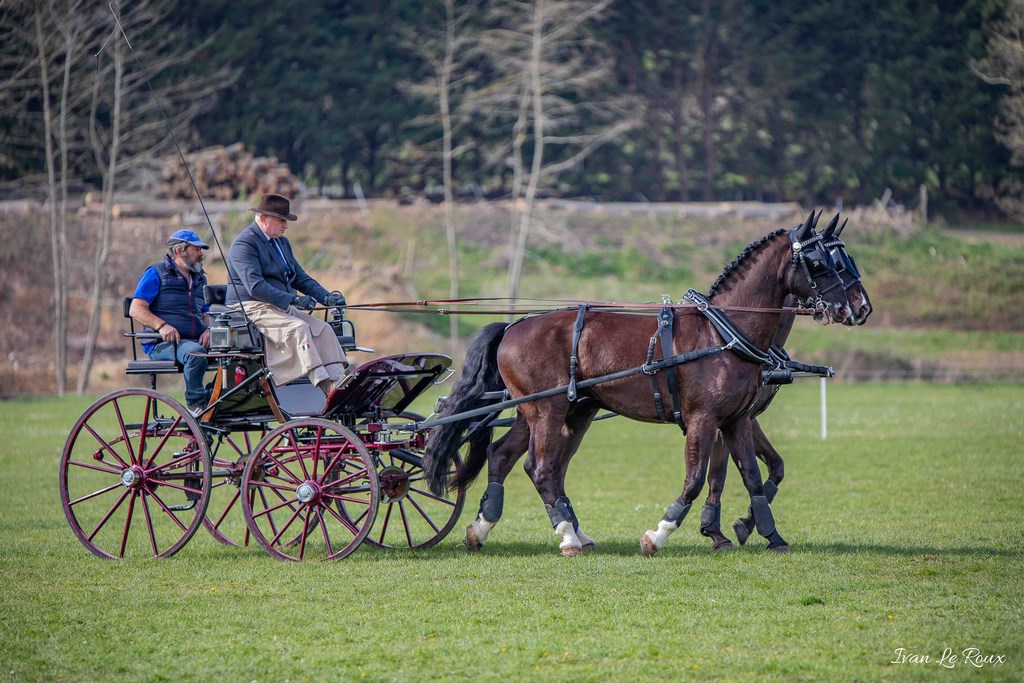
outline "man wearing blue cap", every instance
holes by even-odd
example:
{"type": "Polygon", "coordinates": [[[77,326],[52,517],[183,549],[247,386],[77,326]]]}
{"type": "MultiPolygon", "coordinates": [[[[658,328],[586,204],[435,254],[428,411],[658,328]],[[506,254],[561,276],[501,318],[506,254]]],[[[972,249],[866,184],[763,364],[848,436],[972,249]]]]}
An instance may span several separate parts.
{"type": "Polygon", "coordinates": [[[185,396],[189,410],[196,413],[206,407],[209,397],[204,387],[203,381],[208,362],[204,354],[209,347],[209,306],[204,302],[203,289],[207,281],[203,268],[204,252],[209,248],[194,231],[185,229],[174,232],[167,241],[168,249],[163,261],[149,266],[141,275],[134,293],[129,312],[132,318],[144,326],[144,332],[157,332],[163,341],[143,343],[143,350],[153,360],[176,360],[184,368],[185,396]]]}

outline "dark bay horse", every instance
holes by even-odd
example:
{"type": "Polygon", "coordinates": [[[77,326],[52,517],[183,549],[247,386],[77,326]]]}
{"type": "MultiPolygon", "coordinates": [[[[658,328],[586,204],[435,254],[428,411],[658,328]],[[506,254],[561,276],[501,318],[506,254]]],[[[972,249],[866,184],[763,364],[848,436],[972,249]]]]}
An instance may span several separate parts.
{"type": "MultiPolygon", "coordinates": [[[[840,236],[847,223],[838,224],[838,213],[822,233],[823,245],[829,249],[845,288],[853,313],[852,317],[839,322],[852,326],[865,324],[873,309],[855,263],[840,236]]],[[[720,497],[725,485],[728,459],[728,451],[720,434],[716,439],[709,466],[708,477],[709,493],[701,514],[700,534],[710,537],[714,550],[731,549],[732,543],[720,530],[720,497]]],[[[765,434],[756,417],[766,411],[781,386],[777,384],[761,386],[749,411],[755,456],[766,464],[768,477],[763,486],[766,498],[771,504],[784,477],[784,461],[765,434]]],[[[735,520],[733,527],[740,543],[744,544],[755,528],[752,511],[748,508],[746,516],[735,520]]],[[[783,349],[796,320],[795,313],[787,313],[782,316],[774,345],[783,349]]],[[[790,308],[796,304],[790,296],[785,305],[790,308]]]]}
{"type": "MultiPolygon", "coordinates": [[[[756,463],[747,411],[761,383],[761,363],[722,349],[721,336],[696,308],[679,308],[671,326],[674,354],[717,347],[722,351],[656,373],[654,379],[640,374],[588,386],[572,401],[564,394],[519,404],[515,423],[501,439],[491,444],[489,430],[479,430],[470,438],[467,459],[453,483],[469,484],[489,459],[489,482],[477,522],[467,530],[467,547],[479,548],[501,514],[504,478],[523,451],[530,451],[525,467],[544,502],[564,555],[576,555],[593,542],[582,533],[563,485],[568,465],[599,408],[645,422],[664,422],[664,413],[656,408],[653,383],[667,400],[669,412],[679,412],[687,435],[685,451],[686,476],[682,492],[667,510],[656,530],[645,531],[640,542],[644,553],[653,556],[682,521],[704,485],[715,436],[721,430],[727,448],[741,467],[758,531],[768,540],[770,550],[789,550],[776,527],[756,463]]],[[[522,397],[569,383],[571,356],[575,355],[577,378],[592,378],[644,365],[659,322],[652,317],[593,310],[581,317],[582,328],[574,345],[575,310],[563,310],[522,319],[508,326],[498,322],[482,329],[468,349],[464,370],[439,416],[444,417],[479,407],[483,393],[506,389],[512,397],[522,397]]],[[[725,270],[709,291],[711,307],[730,307],[735,326],[751,345],[764,350],[775,338],[787,295],[826,304],[831,317],[844,320],[853,315],[831,256],[810,220],[791,230],[780,229],[749,245],[725,270]]],[[[429,437],[424,465],[433,491],[443,491],[450,483],[445,474],[472,420],[467,418],[434,428],[429,437]]]]}

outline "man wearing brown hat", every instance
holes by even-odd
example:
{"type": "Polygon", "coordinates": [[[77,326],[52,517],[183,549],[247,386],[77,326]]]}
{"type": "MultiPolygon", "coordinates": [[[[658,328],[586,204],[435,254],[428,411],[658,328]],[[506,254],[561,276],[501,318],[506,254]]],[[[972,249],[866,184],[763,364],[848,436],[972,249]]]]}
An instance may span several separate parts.
{"type": "Polygon", "coordinates": [[[285,384],[305,374],[328,396],[344,377],[347,359],[330,324],[301,311],[313,309],[317,302],[329,306],[345,306],[343,294],[329,292],[306,272],[297,262],[285,234],[289,222],[298,219],[290,212],[290,200],[278,194],[265,194],[255,209],[255,219],[234,241],[230,247],[227,262],[229,271],[226,304],[237,307],[240,301],[246,313],[264,336],[267,363],[276,384],[285,384]]]}

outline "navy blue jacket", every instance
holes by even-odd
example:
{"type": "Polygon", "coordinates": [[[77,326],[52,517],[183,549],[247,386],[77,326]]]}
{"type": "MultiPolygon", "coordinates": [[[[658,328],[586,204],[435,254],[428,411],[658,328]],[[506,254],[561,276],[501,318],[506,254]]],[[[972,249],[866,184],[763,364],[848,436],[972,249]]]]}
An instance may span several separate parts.
{"type": "Polygon", "coordinates": [[[229,280],[226,295],[226,303],[230,305],[248,301],[259,301],[272,304],[282,309],[287,309],[297,290],[313,297],[323,305],[329,292],[314,279],[305,272],[295,259],[289,241],[284,236],[276,240],[283,253],[285,262],[255,221],[237,236],[229,250],[227,262],[229,273],[229,280]]]}
{"type": "MultiPolygon", "coordinates": [[[[160,281],[158,293],[149,304],[149,310],[177,329],[182,339],[197,341],[206,329],[203,319],[203,312],[207,308],[203,296],[203,291],[207,281],[205,273],[193,274],[187,279],[181,275],[169,256],[165,256],[164,261],[150,266],[158,274],[160,281]]],[[[143,350],[148,353],[156,343],[144,343],[143,350]]],[[[144,331],[154,331],[145,326],[144,331]]]]}

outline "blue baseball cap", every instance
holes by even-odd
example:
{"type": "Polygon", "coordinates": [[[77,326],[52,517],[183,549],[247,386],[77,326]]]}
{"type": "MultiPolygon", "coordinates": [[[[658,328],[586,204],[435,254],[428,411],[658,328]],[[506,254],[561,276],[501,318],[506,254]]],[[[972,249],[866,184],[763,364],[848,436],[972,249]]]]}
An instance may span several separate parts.
{"type": "Polygon", "coordinates": [[[178,230],[171,235],[167,241],[168,247],[180,243],[186,243],[204,249],[209,249],[209,246],[200,239],[196,232],[189,230],[178,230]]]}

